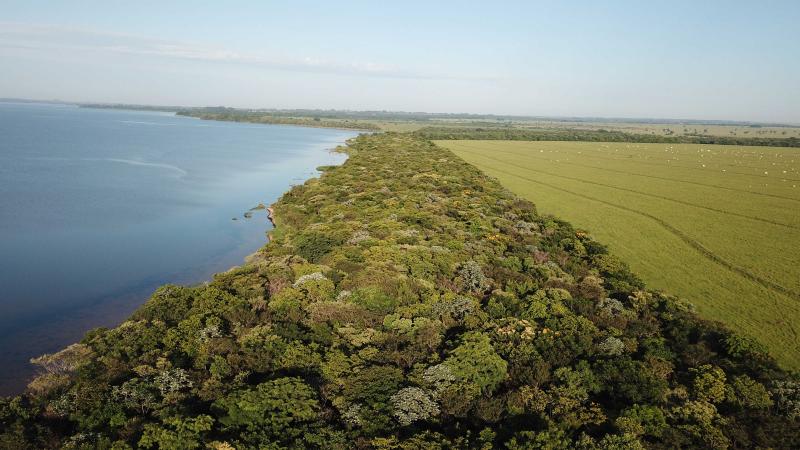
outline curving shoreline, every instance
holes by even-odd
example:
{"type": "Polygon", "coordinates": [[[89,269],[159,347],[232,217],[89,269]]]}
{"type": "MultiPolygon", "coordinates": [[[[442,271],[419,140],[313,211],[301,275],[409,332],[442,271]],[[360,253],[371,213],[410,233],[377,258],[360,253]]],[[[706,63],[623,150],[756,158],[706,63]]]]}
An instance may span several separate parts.
{"type": "MultiPolygon", "coordinates": [[[[257,163],[265,168],[254,176],[232,184],[237,191],[230,191],[235,197],[219,195],[201,209],[192,210],[200,220],[185,220],[178,229],[178,219],[166,223],[172,227],[157,228],[160,222],[152,227],[157,230],[150,234],[132,232],[135,238],[141,238],[133,250],[105,267],[110,272],[124,271],[133,281],[119,277],[100,278],[100,274],[80,272],[80,267],[92,265],[90,254],[83,252],[83,259],[75,258],[69,266],[77,274],[70,283],[77,292],[82,284],[91,294],[80,295],[66,289],[56,291],[51,295],[39,294],[48,290],[34,285],[25,286],[32,301],[19,309],[26,315],[5,308],[3,334],[0,338],[0,362],[4,363],[0,376],[0,396],[21,394],[34,377],[41,374],[41,370],[29,362],[31,358],[54,352],[82,339],[86,333],[99,327],[115,327],[129,319],[132,313],[144,304],[157,288],[167,283],[194,286],[212,282],[215,275],[246,264],[250,255],[272,240],[271,228],[259,219],[247,222],[239,213],[235,223],[222,220],[238,202],[230,202],[230,198],[249,199],[262,197],[267,205],[287,192],[296,181],[294,177],[300,177],[300,183],[320,175],[314,171],[315,165],[340,164],[344,158],[328,154],[329,150],[343,143],[357,133],[326,132],[311,130],[300,130],[295,127],[288,140],[274,144],[272,138],[279,139],[288,132],[244,131],[263,140],[240,147],[242,152],[249,151],[248,164],[257,163]],[[138,264],[149,257],[159,259],[158,264],[138,264]],[[283,156],[269,154],[282,148],[288,150],[283,156]],[[134,270],[127,270],[126,264],[134,266],[134,270]],[[53,305],[46,304],[50,297],[53,305]],[[184,234],[180,229],[192,231],[184,234]],[[140,269],[144,275],[138,279],[140,269]],[[265,186],[264,179],[271,180],[265,186]]],[[[188,143],[193,136],[216,136],[224,130],[226,137],[241,127],[201,128],[190,126],[184,140],[188,143]]],[[[109,253],[122,252],[103,235],[95,235],[94,247],[107,246],[109,253]]],[[[15,284],[22,288],[23,282],[4,284],[4,301],[13,301],[15,284]]],[[[215,155],[213,139],[203,139],[207,155],[215,155]]],[[[51,285],[59,286],[58,269],[53,277],[47,276],[51,285]]],[[[174,178],[172,173],[155,171],[156,175],[174,178]]],[[[155,136],[150,144],[153,148],[162,145],[155,136]]],[[[126,165],[111,164],[116,171],[126,169],[126,165]]],[[[70,241],[61,239],[54,248],[62,244],[69,248],[70,241]]],[[[199,166],[205,160],[199,156],[192,156],[199,166]]],[[[229,157],[238,156],[237,146],[229,157]]],[[[195,191],[193,195],[201,196],[203,191],[195,191]]],[[[114,211],[106,216],[120,216],[114,211]]],[[[159,120],[174,120],[171,116],[159,120]]],[[[271,127],[259,127],[268,131],[271,127]]],[[[16,270],[22,273],[24,266],[16,270]]]]}

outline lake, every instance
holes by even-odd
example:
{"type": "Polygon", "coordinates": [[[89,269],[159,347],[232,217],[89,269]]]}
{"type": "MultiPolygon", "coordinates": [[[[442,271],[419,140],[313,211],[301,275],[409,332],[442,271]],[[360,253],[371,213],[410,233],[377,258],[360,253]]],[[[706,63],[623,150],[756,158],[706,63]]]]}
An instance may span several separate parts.
{"type": "Polygon", "coordinates": [[[328,151],[358,133],[354,131],[205,121],[158,112],[81,108],[67,105],[0,103],[0,395],[19,392],[34,372],[27,360],[42,353],[52,352],[80,339],[89,328],[117,325],[142,304],[157,286],[167,283],[195,284],[243,262],[243,258],[265,244],[270,227],[264,210],[255,211],[249,220],[242,215],[260,202],[269,205],[293,185],[317,175],[317,166],[343,163],[345,156],[328,151]]]}

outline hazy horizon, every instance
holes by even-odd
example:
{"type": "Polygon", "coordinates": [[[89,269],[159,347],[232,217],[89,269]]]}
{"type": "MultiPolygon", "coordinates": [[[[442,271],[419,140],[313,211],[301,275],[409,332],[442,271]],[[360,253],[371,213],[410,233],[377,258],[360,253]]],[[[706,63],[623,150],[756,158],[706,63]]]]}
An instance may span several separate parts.
{"type": "Polygon", "coordinates": [[[637,118],[687,120],[720,120],[800,124],[800,59],[800,29],[794,26],[800,18],[800,3],[776,1],[754,5],[743,2],[672,2],[661,9],[632,2],[555,4],[536,2],[505,2],[493,7],[454,3],[385,5],[357,2],[279,4],[247,2],[198,7],[191,2],[116,4],[88,1],[79,4],[35,1],[6,3],[0,22],[0,54],[5,74],[0,80],[0,97],[85,102],[186,106],[220,105],[245,108],[371,110],[510,115],[561,118],[637,118]]]}

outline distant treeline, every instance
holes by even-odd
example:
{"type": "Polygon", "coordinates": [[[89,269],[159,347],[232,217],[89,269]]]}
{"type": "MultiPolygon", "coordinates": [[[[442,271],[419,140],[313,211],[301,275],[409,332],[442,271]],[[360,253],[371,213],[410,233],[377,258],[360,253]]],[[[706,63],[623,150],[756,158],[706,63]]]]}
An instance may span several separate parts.
{"type": "Polygon", "coordinates": [[[229,121],[268,124],[294,125],[311,127],[351,129],[373,131],[379,131],[380,129],[376,124],[365,122],[360,122],[348,120],[329,120],[318,117],[289,117],[259,112],[252,113],[232,110],[236,112],[205,112],[193,110],[187,111],[178,111],[177,115],[199,118],[205,120],[229,121]]]}
{"type": "Polygon", "coordinates": [[[104,103],[89,103],[85,104],[77,104],[81,108],[104,109],[119,109],[124,110],[145,111],[168,112],[173,112],[185,109],[179,106],[151,105],[124,104],[120,103],[116,104],[104,103]]]}
{"type": "Polygon", "coordinates": [[[578,130],[570,129],[562,130],[540,129],[501,128],[465,127],[425,127],[415,132],[418,136],[434,140],[509,140],[532,141],[581,141],[614,142],[661,143],[734,145],[751,146],[800,147],[800,139],[795,137],[785,138],[772,138],[725,136],[688,135],[672,136],[631,133],[603,130],[578,130]]]}

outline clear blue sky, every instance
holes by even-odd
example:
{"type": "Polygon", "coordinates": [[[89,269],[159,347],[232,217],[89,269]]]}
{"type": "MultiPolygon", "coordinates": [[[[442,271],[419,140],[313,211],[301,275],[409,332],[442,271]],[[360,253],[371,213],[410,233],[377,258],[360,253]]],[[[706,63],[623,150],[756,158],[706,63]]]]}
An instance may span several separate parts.
{"type": "Polygon", "coordinates": [[[0,1],[0,96],[83,101],[252,107],[364,109],[540,115],[728,119],[800,123],[800,1],[528,1],[514,2],[252,1],[0,1]]]}

